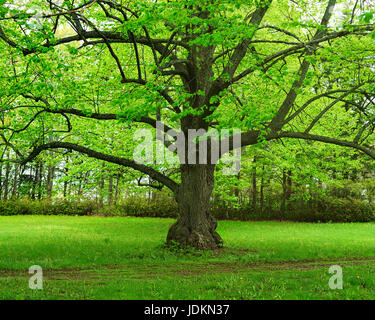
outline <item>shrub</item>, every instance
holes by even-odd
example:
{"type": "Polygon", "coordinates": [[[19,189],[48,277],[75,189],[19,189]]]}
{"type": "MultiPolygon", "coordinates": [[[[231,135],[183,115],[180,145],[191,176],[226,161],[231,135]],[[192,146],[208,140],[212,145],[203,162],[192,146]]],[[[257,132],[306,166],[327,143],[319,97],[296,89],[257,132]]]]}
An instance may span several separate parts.
{"type": "MultiPolygon", "coordinates": [[[[352,198],[343,198],[325,197],[323,198],[314,198],[307,200],[298,200],[291,201],[287,204],[285,212],[283,213],[276,209],[268,206],[266,209],[254,208],[247,204],[238,205],[235,207],[225,206],[223,203],[213,202],[211,207],[213,215],[220,220],[283,220],[311,222],[364,222],[375,221],[375,205],[363,200],[352,198]]],[[[177,204],[173,198],[165,194],[161,194],[156,198],[152,200],[135,196],[124,199],[116,205],[109,207],[99,208],[95,201],[87,200],[80,201],[76,200],[53,199],[51,200],[31,200],[27,199],[17,200],[0,201],[0,215],[29,215],[33,214],[44,215],[76,215],[80,216],[97,214],[107,216],[128,216],[151,217],[165,217],[176,218],[178,215],[178,209],[177,204]]],[[[275,203],[275,207],[279,207],[279,203],[275,203]]]]}
{"type": "Polygon", "coordinates": [[[287,205],[285,212],[279,212],[280,203],[275,200],[274,207],[268,207],[262,211],[260,208],[254,208],[248,204],[244,204],[233,208],[221,204],[213,203],[212,208],[212,212],[217,219],[246,220],[283,220],[307,222],[364,222],[375,221],[375,205],[366,201],[354,198],[345,198],[325,197],[323,198],[315,198],[307,200],[290,201],[287,205]]]}
{"type": "Polygon", "coordinates": [[[19,200],[14,200],[0,201],[0,215],[70,215],[70,216],[77,215],[92,215],[96,208],[95,202],[87,200],[82,201],[72,200],[55,199],[51,200],[36,200],[23,199],[19,200]]]}
{"type": "Polygon", "coordinates": [[[156,198],[152,200],[140,197],[129,197],[123,200],[115,206],[105,209],[108,213],[104,215],[127,215],[131,216],[154,217],[178,217],[178,211],[177,204],[174,199],[166,195],[161,195],[156,198]]]}
{"type": "Polygon", "coordinates": [[[362,200],[351,198],[344,198],[324,197],[326,198],[313,199],[305,202],[301,205],[292,204],[286,215],[290,220],[315,222],[317,221],[326,222],[330,221],[335,222],[364,222],[375,221],[375,207],[374,205],[362,200]]]}

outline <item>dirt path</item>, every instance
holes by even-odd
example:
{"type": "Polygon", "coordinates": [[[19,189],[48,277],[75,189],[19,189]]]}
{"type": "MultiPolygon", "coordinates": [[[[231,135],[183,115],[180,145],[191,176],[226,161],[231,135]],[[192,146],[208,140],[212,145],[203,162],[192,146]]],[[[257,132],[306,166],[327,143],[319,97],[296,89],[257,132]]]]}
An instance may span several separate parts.
{"type": "MultiPolygon", "coordinates": [[[[122,278],[137,279],[151,279],[178,276],[188,277],[206,274],[221,273],[235,274],[252,271],[257,272],[264,270],[272,272],[286,270],[308,270],[328,267],[335,264],[339,264],[342,266],[353,266],[367,264],[375,264],[375,257],[367,258],[350,258],[352,259],[339,258],[328,260],[300,261],[270,262],[263,262],[246,264],[223,262],[219,262],[200,264],[150,265],[132,265],[110,266],[101,266],[89,268],[78,268],[48,269],[43,271],[43,276],[46,279],[63,280],[98,280],[122,278]]],[[[31,277],[27,271],[5,270],[0,270],[0,278],[10,277],[19,278],[31,277]]]]}

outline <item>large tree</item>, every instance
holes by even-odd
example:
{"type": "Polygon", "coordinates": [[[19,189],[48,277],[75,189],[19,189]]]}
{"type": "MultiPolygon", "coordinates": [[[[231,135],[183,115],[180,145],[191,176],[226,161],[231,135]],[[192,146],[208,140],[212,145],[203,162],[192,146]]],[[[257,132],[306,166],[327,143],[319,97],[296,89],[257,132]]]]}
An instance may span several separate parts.
{"type": "MultiPolygon", "coordinates": [[[[129,136],[141,125],[156,129],[159,121],[172,140],[181,132],[187,137],[190,129],[241,128],[241,147],[284,138],[292,138],[317,141],[358,149],[375,159],[368,139],[373,129],[374,49],[372,15],[373,1],[339,1],[205,0],[147,1],[99,0],[29,1],[21,5],[16,1],[0,1],[0,37],[3,43],[1,104],[3,115],[1,136],[4,148],[11,148],[19,161],[24,164],[32,160],[45,150],[58,149],[73,150],[101,160],[132,168],[150,176],[152,180],[169,188],[174,194],[179,207],[179,217],[168,232],[167,243],[174,241],[201,249],[214,249],[223,244],[216,230],[217,223],[210,213],[210,199],[214,185],[216,163],[196,164],[189,163],[188,140],[185,154],[181,157],[177,179],[166,174],[165,166],[141,164],[130,158],[127,144],[121,147],[121,141],[105,138],[108,131],[112,137],[124,133],[129,136]],[[95,144],[89,137],[96,134],[95,144]],[[66,124],[66,129],[61,129],[62,122],[66,124]]],[[[235,146],[234,135],[225,138],[231,151],[235,146]]],[[[162,139],[167,149],[174,142],[162,139]]],[[[212,156],[208,147],[208,160],[212,156]]]]}

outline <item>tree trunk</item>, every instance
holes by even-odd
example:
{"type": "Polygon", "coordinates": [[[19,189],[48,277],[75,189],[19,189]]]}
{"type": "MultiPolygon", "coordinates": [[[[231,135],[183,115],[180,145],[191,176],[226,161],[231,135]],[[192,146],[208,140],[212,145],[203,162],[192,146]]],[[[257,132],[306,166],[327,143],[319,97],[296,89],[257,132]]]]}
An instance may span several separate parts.
{"type": "Polygon", "coordinates": [[[35,174],[33,178],[32,184],[31,195],[31,199],[34,200],[35,200],[36,189],[39,181],[38,182],[39,176],[39,166],[37,163],[35,166],[35,174]]]}
{"type": "Polygon", "coordinates": [[[257,178],[256,163],[257,159],[255,155],[253,160],[254,166],[252,176],[252,207],[254,211],[256,209],[257,201],[257,178]]]}
{"type": "Polygon", "coordinates": [[[108,206],[111,206],[113,203],[113,174],[110,174],[109,177],[108,194],[108,206]]]}
{"type": "MultiPolygon", "coordinates": [[[[68,185],[68,180],[65,180],[64,179],[63,190],[63,197],[65,198],[67,197],[68,185]]],[[[68,176],[68,171],[69,169],[65,167],[64,169],[65,175],[65,179],[66,179],[67,174],[68,176]]]]}
{"type": "Polygon", "coordinates": [[[280,212],[283,217],[285,213],[286,195],[287,194],[286,187],[286,181],[287,177],[285,171],[286,170],[283,170],[282,174],[282,197],[280,211],[280,212]]]}
{"type": "Polygon", "coordinates": [[[236,176],[236,183],[234,191],[234,194],[237,199],[238,203],[241,203],[240,192],[240,182],[241,176],[240,171],[236,176]]]}
{"type": "Polygon", "coordinates": [[[80,196],[82,195],[83,191],[84,176],[82,176],[84,175],[80,176],[79,180],[78,187],[77,195],[80,196]]]}
{"type": "MultiPolygon", "coordinates": [[[[9,183],[10,167],[10,165],[8,161],[6,164],[6,168],[4,184],[4,192],[3,199],[6,200],[8,199],[9,183]]],[[[9,160],[9,156],[8,154],[8,158],[9,160]]]]}
{"type": "Polygon", "coordinates": [[[105,185],[104,175],[102,175],[100,179],[99,186],[99,207],[102,208],[104,207],[104,183],[105,185]]]}
{"type": "Polygon", "coordinates": [[[19,165],[17,164],[15,165],[14,176],[13,182],[12,195],[12,199],[16,199],[17,198],[18,188],[18,184],[19,172],[18,174],[19,169],[19,165]]]}
{"type": "Polygon", "coordinates": [[[290,200],[292,193],[292,171],[290,170],[289,169],[287,173],[286,188],[287,193],[286,195],[286,199],[289,200],[290,200]]]}
{"type": "Polygon", "coordinates": [[[120,177],[120,173],[117,173],[116,178],[117,176],[116,181],[115,192],[114,203],[115,204],[117,204],[117,202],[119,195],[119,185],[120,177]]]}
{"type": "Polygon", "coordinates": [[[0,199],[2,199],[3,185],[2,169],[2,164],[0,164],[0,199]]]}
{"type": "Polygon", "coordinates": [[[40,201],[42,198],[43,192],[43,188],[42,184],[43,180],[43,162],[40,162],[39,165],[39,169],[38,186],[38,196],[37,196],[40,201]]]}
{"type": "Polygon", "coordinates": [[[265,165],[263,164],[261,180],[260,191],[260,211],[263,212],[264,206],[264,179],[265,165]]]}
{"type": "Polygon", "coordinates": [[[53,165],[49,165],[48,167],[47,178],[46,184],[47,194],[47,198],[51,198],[52,194],[53,186],[54,173],[54,169],[55,169],[53,165]]]}
{"type": "Polygon", "coordinates": [[[170,244],[176,242],[184,246],[190,246],[199,249],[215,249],[222,246],[223,241],[216,231],[217,223],[210,211],[210,199],[214,184],[214,165],[196,165],[181,165],[181,184],[175,195],[178,203],[179,213],[178,221],[171,226],[167,236],[167,243],[170,244]]]}
{"type": "Polygon", "coordinates": [[[283,192],[282,197],[281,210],[280,210],[283,216],[285,213],[286,207],[286,203],[289,199],[290,200],[292,192],[292,174],[291,170],[288,170],[286,173],[284,169],[283,172],[283,178],[282,182],[283,192]]]}

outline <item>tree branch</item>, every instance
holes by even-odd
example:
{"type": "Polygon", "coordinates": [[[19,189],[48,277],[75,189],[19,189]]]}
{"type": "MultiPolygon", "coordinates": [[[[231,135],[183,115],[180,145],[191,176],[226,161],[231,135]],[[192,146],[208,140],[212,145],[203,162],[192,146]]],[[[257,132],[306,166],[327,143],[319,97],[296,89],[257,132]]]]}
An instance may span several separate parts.
{"type": "MultiPolygon", "coordinates": [[[[284,120],[287,115],[292,107],[297,97],[297,90],[302,87],[304,81],[308,70],[311,63],[306,59],[304,59],[298,72],[298,78],[294,82],[292,86],[285,99],[279,109],[277,113],[272,120],[269,127],[273,130],[281,130],[283,126],[284,120]]],[[[336,0],[329,0],[328,4],[321,22],[322,29],[319,29],[315,34],[313,40],[319,39],[327,32],[325,30],[332,15],[333,9],[336,3],[336,0]]],[[[308,54],[311,55],[318,44],[308,49],[308,54]]]]}
{"type": "Polygon", "coordinates": [[[360,145],[355,142],[344,140],[337,139],[324,136],[310,134],[306,133],[296,132],[280,132],[280,133],[269,139],[290,138],[300,139],[304,140],[317,141],[340,146],[353,148],[361,151],[369,156],[374,159],[375,159],[375,152],[366,147],[360,145]]]}
{"type": "Polygon", "coordinates": [[[31,153],[25,158],[21,161],[21,165],[25,165],[27,163],[31,161],[39,155],[42,151],[52,149],[64,149],[73,150],[91,157],[101,160],[117,164],[125,167],[129,167],[148,175],[153,179],[161,183],[170,189],[174,192],[176,192],[179,186],[176,182],[169,178],[158,171],[148,166],[143,165],[131,160],[110,155],[95,151],[86,147],[81,146],[73,143],[65,142],[60,142],[56,141],[40,145],[35,147],[31,153]]]}

